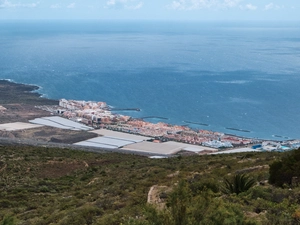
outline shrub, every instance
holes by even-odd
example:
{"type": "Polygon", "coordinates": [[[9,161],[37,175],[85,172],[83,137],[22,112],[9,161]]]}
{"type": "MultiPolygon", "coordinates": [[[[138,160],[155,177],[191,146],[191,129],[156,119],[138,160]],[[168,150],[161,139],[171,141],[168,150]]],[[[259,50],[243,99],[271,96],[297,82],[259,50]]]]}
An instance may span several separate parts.
{"type": "Polygon", "coordinates": [[[0,225],[14,225],[15,223],[15,219],[13,217],[9,216],[7,217],[3,218],[5,219],[0,223],[0,225]]]}
{"type": "Polygon", "coordinates": [[[172,193],[169,194],[167,204],[167,208],[161,211],[152,206],[146,207],[144,215],[145,216],[140,219],[135,220],[131,218],[124,224],[133,225],[183,225],[193,225],[222,224],[233,225],[237,224],[242,225],[248,225],[256,223],[251,223],[246,220],[238,204],[227,203],[221,198],[217,198],[213,196],[212,192],[206,191],[200,192],[197,196],[193,197],[185,181],[180,181],[172,193]]]}
{"type": "Polygon", "coordinates": [[[230,181],[227,179],[224,180],[224,185],[221,191],[227,194],[231,194],[234,193],[238,195],[239,194],[248,190],[255,185],[255,180],[252,178],[250,178],[244,174],[238,174],[234,176],[233,181],[230,181]]]}
{"type": "Polygon", "coordinates": [[[269,183],[274,185],[277,186],[282,187],[285,185],[283,184],[291,185],[293,177],[300,177],[300,148],[296,150],[290,152],[284,157],[279,161],[277,161],[273,162],[270,166],[269,172],[270,176],[269,179],[269,183]]]}

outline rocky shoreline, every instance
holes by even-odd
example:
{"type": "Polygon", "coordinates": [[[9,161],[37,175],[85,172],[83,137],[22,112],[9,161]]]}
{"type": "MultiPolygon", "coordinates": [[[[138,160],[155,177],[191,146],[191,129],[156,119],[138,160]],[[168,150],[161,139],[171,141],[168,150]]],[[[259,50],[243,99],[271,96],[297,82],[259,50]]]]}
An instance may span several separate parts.
{"type": "Polygon", "coordinates": [[[57,105],[59,100],[55,100],[41,97],[40,93],[36,92],[39,88],[38,86],[25,84],[15,83],[9,80],[0,80],[0,105],[11,104],[21,104],[34,105],[32,106],[39,105],[57,105]]]}
{"type": "MultiPolygon", "coordinates": [[[[162,123],[154,124],[138,119],[111,113],[110,110],[106,111],[99,106],[107,104],[103,102],[90,102],[70,100],[59,101],[45,98],[36,92],[39,88],[33,85],[19,84],[6,80],[0,80],[0,126],[3,125],[2,130],[0,128],[0,145],[6,145],[7,143],[16,144],[22,143],[24,144],[50,146],[53,144],[64,148],[72,144],[97,137],[97,133],[89,132],[82,130],[76,130],[61,129],[57,127],[42,126],[29,129],[11,130],[5,128],[5,124],[25,122],[31,121],[36,118],[47,117],[57,115],[59,111],[62,116],[69,119],[83,122],[97,129],[102,128],[115,131],[148,137],[157,143],[172,141],[184,144],[189,144],[193,148],[197,146],[207,147],[215,149],[223,148],[230,149],[249,147],[264,142],[261,140],[248,138],[206,130],[193,130],[184,126],[171,125],[166,123],[162,123]]],[[[289,148],[281,145],[280,142],[269,141],[265,146],[263,150],[278,150],[283,151],[289,148]]],[[[290,140],[290,143],[284,143],[292,148],[294,143],[300,142],[290,140]]],[[[122,152],[121,147],[114,150],[122,152]]],[[[99,151],[95,149],[93,151],[99,151]]]]}
{"type": "MultiPolygon", "coordinates": [[[[30,120],[40,117],[51,116],[50,112],[41,109],[37,106],[58,106],[58,101],[41,97],[41,94],[36,92],[39,88],[38,86],[15,83],[8,80],[0,80],[0,124],[19,122],[27,122],[30,120]]],[[[50,146],[50,143],[55,143],[55,147],[60,146],[64,148],[75,141],[82,140],[95,137],[95,134],[82,131],[65,130],[49,127],[40,127],[31,129],[11,131],[7,130],[0,130],[0,145],[7,145],[11,144],[16,145],[21,144],[28,145],[44,145],[50,146]]]]}
{"type": "Polygon", "coordinates": [[[0,80],[0,123],[21,122],[26,122],[31,119],[41,116],[46,116],[50,115],[49,112],[44,111],[37,108],[34,106],[43,105],[57,105],[59,101],[41,97],[41,94],[33,91],[38,91],[39,87],[32,85],[28,85],[15,83],[8,80],[0,80]]]}

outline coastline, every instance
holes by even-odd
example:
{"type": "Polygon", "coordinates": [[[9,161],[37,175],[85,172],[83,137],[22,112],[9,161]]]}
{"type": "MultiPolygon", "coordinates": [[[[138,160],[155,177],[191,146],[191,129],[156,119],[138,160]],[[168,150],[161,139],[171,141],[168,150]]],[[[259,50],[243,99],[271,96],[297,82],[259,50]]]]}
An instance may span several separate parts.
{"type": "MultiPolygon", "coordinates": [[[[233,149],[239,147],[246,147],[267,141],[271,142],[275,140],[254,139],[240,135],[224,133],[208,130],[200,130],[194,129],[188,126],[177,125],[173,125],[161,122],[153,123],[144,121],[143,118],[133,118],[117,114],[113,114],[114,108],[109,109],[106,107],[100,110],[108,110],[115,119],[111,120],[106,118],[106,122],[102,117],[97,118],[96,110],[89,119],[85,119],[87,125],[91,126],[97,129],[102,128],[130,134],[134,134],[148,137],[160,142],[164,142],[173,141],[184,144],[191,144],[191,146],[204,146],[218,149],[219,148],[233,149]],[[102,120],[100,128],[99,123],[102,120]]],[[[0,106],[7,107],[8,111],[6,114],[9,114],[15,110],[15,119],[11,116],[5,117],[5,113],[1,113],[0,121],[1,123],[10,122],[27,122],[31,119],[46,116],[54,115],[59,108],[60,101],[46,98],[39,93],[41,87],[34,85],[21,84],[13,82],[12,80],[7,79],[5,80],[0,80],[0,96],[10,96],[7,98],[0,99],[0,106]],[[27,114],[20,111],[21,109],[25,109],[25,112],[29,112],[29,117],[20,118],[20,114],[27,114]],[[16,110],[16,105],[23,106],[16,110]],[[6,95],[1,95],[1,93],[6,93],[6,95]]],[[[74,109],[68,112],[66,108],[59,111],[66,111],[60,116],[75,120],[80,120],[75,116],[74,118],[74,110],[80,111],[80,115],[84,117],[85,113],[79,109],[74,109]]],[[[63,143],[64,138],[52,139],[63,143]]],[[[66,132],[66,137],[69,135],[79,135],[66,132]]],[[[71,99],[71,103],[74,105],[77,101],[71,99]]],[[[199,124],[196,122],[184,121],[193,124],[199,124]]],[[[143,117],[146,118],[157,118],[156,116],[143,117]]],[[[230,129],[238,131],[241,129],[231,128],[230,129]]],[[[157,117],[161,119],[167,120],[167,118],[161,117],[157,117]]],[[[79,101],[81,105],[86,101],[79,101]]],[[[94,101],[89,103],[97,104],[94,101]]],[[[61,133],[56,130],[54,133],[61,133]]],[[[82,132],[83,136],[87,135],[82,132]]]]}
{"type": "MultiPolygon", "coordinates": [[[[281,135],[273,134],[272,137],[261,137],[254,134],[251,130],[245,129],[241,127],[219,127],[222,129],[212,129],[213,125],[211,124],[195,121],[185,120],[181,122],[185,122],[184,126],[187,126],[192,129],[199,129],[208,130],[214,132],[221,132],[226,134],[235,136],[239,137],[255,139],[263,140],[284,141],[293,140],[296,138],[291,138],[285,135],[281,135]]],[[[42,105],[42,104],[46,105],[57,104],[58,100],[49,98],[45,94],[41,93],[43,88],[41,86],[34,84],[18,83],[11,79],[1,79],[2,83],[4,81],[9,82],[13,84],[32,88],[31,92],[39,97],[36,102],[37,105],[42,105]],[[51,103],[47,103],[48,100],[51,103]]],[[[112,112],[119,113],[124,112],[126,116],[128,111],[142,111],[142,108],[117,108],[116,106],[112,107],[108,105],[111,109],[112,112]]],[[[170,119],[164,116],[149,115],[145,115],[140,117],[138,116],[134,117],[150,122],[152,122],[151,118],[152,119],[164,120],[166,121],[170,119]]],[[[176,123],[171,123],[178,126],[180,124],[176,123]]],[[[161,121],[154,121],[155,123],[161,121]]],[[[23,95],[28,93],[22,93],[23,95]]],[[[11,99],[10,102],[14,102],[11,99]]],[[[1,105],[1,100],[0,103],[1,105]]]]}
{"type": "Polygon", "coordinates": [[[31,84],[27,84],[17,83],[13,81],[10,79],[3,79],[1,80],[0,81],[0,104],[11,104],[16,103],[20,104],[39,105],[48,105],[57,104],[59,100],[55,100],[43,97],[41,93],[38,92],[43,88],[36,85],[31,84]]]}
{"type": "MultiPolygon", "coordinates": [[[[44,105],[58,105],[59,100],[50,99],[46,97],[41,93],[42,87],[37,85],[33,84],[18,83],[11,79],[0,79],[0,96],[9,96],[4,94],[6,92],[5,89],[12,86],[15,88],[13,94],[18,96],[17,100],[15,97],[9,98],[0,98],[0,104],[8,104],[17,103],[21,104],[28,103],[35,106],[44,105]],[[7,88],[1,89],[1,85],[3,85],[7,88]]],[[[150,118],[155,118],[163,120],[169,120],[165,117],[155,116],[144,116],[146,117],[136,118],[142,120],[150,118]]],[[[201,125],[209,127],[209,124],[187,121],[182,121],[191,124],[201,125]]],[[[241,138],[252,138],[250,137],[227,133],[224,134],[234,136],[241,138]]],[[[125,111],[128,109],[120,109],[112,107],[111,110],[112,112],[117,111],[125,111]]],[[[229,130],[243,131],[242,129],[232,128],[225,128],[229,130]]],[[[142,109],[136,108],[131,108],[127,110],[134,110],[139,111],[142,109]]],[[[212,132],[217,132],[219,131],[206,130],[212,132]]],[[[264,139],[256,138],[263,141],[264,139]]],[[[192,129],[194,128],[189,128],[192,129]]],[[[249,132],[251,131],[246,131],[249,132]]]]}

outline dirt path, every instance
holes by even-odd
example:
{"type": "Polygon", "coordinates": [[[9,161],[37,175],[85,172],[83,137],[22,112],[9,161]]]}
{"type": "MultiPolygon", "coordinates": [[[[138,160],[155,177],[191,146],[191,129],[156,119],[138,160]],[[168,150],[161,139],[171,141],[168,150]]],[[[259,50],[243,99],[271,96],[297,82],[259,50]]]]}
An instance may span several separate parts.
{"type": "Polygon", "coordinates": [[[6,169],[7,165],[6,163],[4,167],[0,169],[0,173],[6,169]]]}
{"type": "Polygon", "coordinates": [[[86,168],[90,166],[89,165],[86,161],[83,161],[84,164],[86,168]]]}
{"type": "Polygon", "coordinates": [[[155,185],[151,187],[148,193],[147,202],[147,203],[151,204],[156,205],[158,209],[162,209],[164,208],[166,203],[165,202],[165,198],[160,197],[164,194],[161,193],[169,193],[171,189],[170,187],[166,186],[161,186],[155,185]]]}

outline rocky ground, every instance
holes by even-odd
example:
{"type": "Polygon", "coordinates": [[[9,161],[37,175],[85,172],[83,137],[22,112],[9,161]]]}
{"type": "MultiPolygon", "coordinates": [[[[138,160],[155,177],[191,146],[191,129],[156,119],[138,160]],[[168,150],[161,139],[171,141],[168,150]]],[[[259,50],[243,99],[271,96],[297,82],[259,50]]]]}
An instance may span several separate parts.
{"type": "MultiPolygon", "coordinates": [[[[58,101],[45,98],[42,98],[41,95],[35,92],[38,88],[37,86],[20,84],[15,83],[5,80],[0,80],[0,124],[16,122],[27,122],[32,119],[47,116],[51,116],[50,112],[39,109],[37,106],[54,105],[58,105],[58,101]]],[[[14,131],[0,131],[0,137],[10,139],[14,141],[18,139],[25,139],[34,142],[50,142],[55,143],[70,144],[98,136],[96,134],[83,131],[76,131],[66,130],[43,126],[45,127],[14,131]]]]}
{"type": "Polygon", "coordinates": [[[99,136],[97,134],[88,132],[80,131],[65,130],[57,128],[44,126],[44,127],[35,128],[22,130],[12,131],[1,131],[0,129],[0,137],[14,138],[23,139],[30,139],[33,141],[51,142],[58,143],[71,144],[99,136]]]}
{"type": "Polygon", "coordinates": [[[0,124],[14,122],[26,122],[31,119],[44,116],[49,116],[50,113],[39,109],[34,106],[40,105],[58,105],[58,101],[44,98],[42,98],[40,94],[33,91],[39,90],[37,86],[20,84],[15,83],[5,80],[0,80],[0,107],[0,124]]]}

